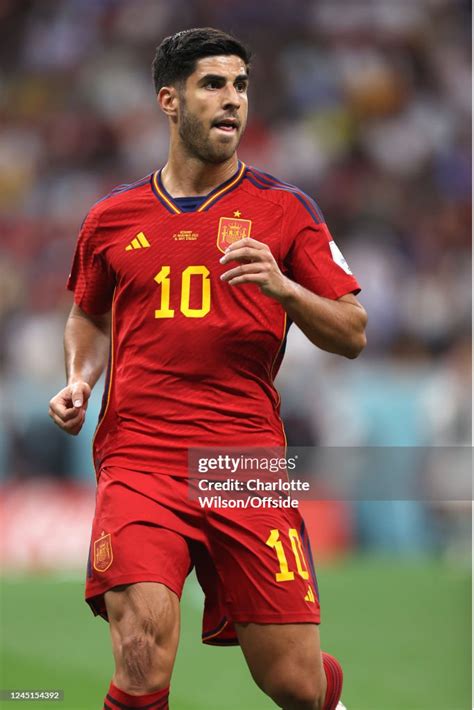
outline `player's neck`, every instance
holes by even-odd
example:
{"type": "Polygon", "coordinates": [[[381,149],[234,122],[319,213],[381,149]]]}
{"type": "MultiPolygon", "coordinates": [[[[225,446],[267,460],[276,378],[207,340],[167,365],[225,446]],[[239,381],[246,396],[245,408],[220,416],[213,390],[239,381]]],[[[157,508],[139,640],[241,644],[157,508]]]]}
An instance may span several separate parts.
{"type": "Polygon", "coordinates": [[[238,167],[238,159],[235,153],[232,157],[220,164],[206,163],[196,158],[179,156],[170,153],[168,160],[161,173],[161,179],[165,188],[170,195],[174,198],[196,196],[204,196],[233,176],[238,167]]]}

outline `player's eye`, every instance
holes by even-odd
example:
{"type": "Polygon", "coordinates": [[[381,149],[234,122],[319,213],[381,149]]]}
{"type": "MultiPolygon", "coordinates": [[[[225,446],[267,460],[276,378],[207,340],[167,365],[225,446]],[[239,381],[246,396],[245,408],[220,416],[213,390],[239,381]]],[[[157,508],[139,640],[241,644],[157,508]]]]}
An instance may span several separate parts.
{"type": "Polygon", "coordinates": [[[247,83],[243,81],[239,81],[241,82],[237,82],[235,86],[237,91],[243,93],[246,91],[247,87],[247,83]]]}
{"type": "Polygon", "coordinates": [[[205,88],[212,89],[216,89],[220,88],[220,82],[217,80],[210,80],[206,83],[205,88]]]}

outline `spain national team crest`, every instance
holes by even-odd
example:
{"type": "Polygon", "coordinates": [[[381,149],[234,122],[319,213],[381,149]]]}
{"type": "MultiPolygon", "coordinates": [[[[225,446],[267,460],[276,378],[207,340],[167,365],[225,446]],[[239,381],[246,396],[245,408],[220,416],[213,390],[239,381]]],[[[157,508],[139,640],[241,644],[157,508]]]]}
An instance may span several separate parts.
{"type": "Polygon", "coordinates": [[[102,536],[98,540],[94,541],[94,560],[93,565],[95,570],[99,572],[105,572],[111,565],[113,561],[113,555],[111,539],[111,535],[102,532],[102,536]]]}
{"type": "Polygon", "coordinates": [[[242,239],[250,236],[252,220],[226,217],[220,217],[217,239],[217,245],[220,251],[224,252],[231,244],[242,239]]]}

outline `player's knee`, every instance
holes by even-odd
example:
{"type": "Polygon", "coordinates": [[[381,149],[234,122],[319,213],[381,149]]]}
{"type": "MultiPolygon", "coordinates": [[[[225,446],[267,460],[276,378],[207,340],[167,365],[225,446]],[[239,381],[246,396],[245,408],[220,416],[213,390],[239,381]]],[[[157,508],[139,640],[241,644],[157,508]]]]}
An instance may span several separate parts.
{"type": "Polygon", "coordinates": [[[264,689],[266,693],[270,696],[279,707],[285,710],[322,710],[324,701],[324,689],[315,675],[311,674],[303,676],[297,670],[294,673],[276,674],[268,680],[264,689]]]}
{"type": "Polygon", "coordinates": [[[111,625],[112,644],[116,663],[115,679],[118,686],[126,692],[150,693],[169,685],[179,633],[178,601],[171,598],[172,593],[158,586],[131,585],[124,589],[111,590],[106,597],[107,608],[111,625]]]}
{"type": "Polygon", "coordinates": [[[139,632],[125,636],[122,640],[119,651],[123,671],[126,675],[129,682],[132,686],[141,687],[147,686],[151,681],[152,672],[156,664],[156,657],[158,654],[158,649],[152,636],[139,632]]]}
{"type": "Polygon", "coordinates": [[[116,661],[115,679],[118,686],[126,692],[139,693],[152,693],[169,685],[173,666],[174,656],[170,649],[160,644],[157,635],[139,631],[132,631],[121,636],[119,641],[114,644],[114,653],[116,661]]]}

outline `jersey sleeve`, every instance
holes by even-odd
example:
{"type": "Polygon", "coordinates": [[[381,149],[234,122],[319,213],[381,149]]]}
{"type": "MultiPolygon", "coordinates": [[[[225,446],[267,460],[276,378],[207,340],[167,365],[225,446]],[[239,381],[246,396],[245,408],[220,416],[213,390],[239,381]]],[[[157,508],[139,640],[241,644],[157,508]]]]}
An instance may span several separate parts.
{"type": "Polygon", "coordinates": [[[286,219],[284,220],[285,228],[282,240],[282,258],[289,277],[315,294],[335,300],[349,293],[357,294],[361,289],[335,242],[315,203],[307,197],[299,196],[292,196],[292,203],[287,211],[286,219]]]}
{"type": "Polygon", "coordinates": [[[100,315],[108,312],[111,308],[115,284],[115,278],[104,257],[99,226],[99,221],[96,215],[90,212],[84,221],[78,237],[70,275],[67,284],[67,288],[74,292],[74,301],[82,310],[91,315],[100,315]]]}

